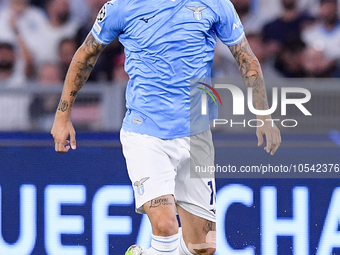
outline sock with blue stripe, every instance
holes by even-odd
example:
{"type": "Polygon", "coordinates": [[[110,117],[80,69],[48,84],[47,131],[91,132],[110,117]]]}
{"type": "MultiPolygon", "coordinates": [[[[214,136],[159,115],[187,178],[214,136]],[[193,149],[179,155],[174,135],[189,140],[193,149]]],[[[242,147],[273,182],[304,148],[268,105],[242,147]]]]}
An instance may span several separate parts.
{"type": "Polygon", "coordinates": [[[179,255],[178,249],[179,235],[180,234],[178,234],[166,237],[152,235],[151,247],[147,250],[143,252],[143,255],[158,255],[162,254],[173,255],[179,255]]]}
{"type": "Polygon", "coordinates": [[[180,233],[178,244],[178,247],[179,255],[193,255],[188,249],[184,241],[183,237],[181,233],[181,230],[180,233]]]}

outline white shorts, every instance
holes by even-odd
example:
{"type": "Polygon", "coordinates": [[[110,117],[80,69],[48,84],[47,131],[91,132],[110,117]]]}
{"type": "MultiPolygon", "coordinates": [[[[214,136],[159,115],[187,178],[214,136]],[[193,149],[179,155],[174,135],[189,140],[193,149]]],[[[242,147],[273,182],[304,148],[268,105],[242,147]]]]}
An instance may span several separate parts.
{"type": "Polygon", "coordinates": [[[216,207],[215,203],[216,193],[215,180],[213,176],[206,178],[193,178],[193,172],[190,176],[190,165],[209,166],[214,165],[214,149],[210,130],[194,136],[165,140],[147,135],[126,131],[122,129],[120,133],[120,137],[123,148],[123,152],[127,164],[128,172],[134,191],[135,196],[136,212],[141,213],[145,213],[143,205],[153,199],[170,194],[174,195],[175,200],[177,204],[187,211],[202,218],[215,222],[216,220],[215,212],[216,207]],[[199,145],[199,149],[190,150],[190,139],[192,144],[199,145]]]}

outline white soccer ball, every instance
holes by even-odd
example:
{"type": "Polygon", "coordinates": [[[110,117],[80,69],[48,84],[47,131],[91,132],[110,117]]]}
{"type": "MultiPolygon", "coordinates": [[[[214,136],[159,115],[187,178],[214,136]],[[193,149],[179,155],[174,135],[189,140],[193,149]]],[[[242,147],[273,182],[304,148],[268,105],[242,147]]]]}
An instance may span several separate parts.
{"type": "Polygon", "coordinates": [[[142,254],[144,250],[141,246],[137,245],[133,245],[129,247],[125,254],[126,255],[142,255],[142,254]]]}

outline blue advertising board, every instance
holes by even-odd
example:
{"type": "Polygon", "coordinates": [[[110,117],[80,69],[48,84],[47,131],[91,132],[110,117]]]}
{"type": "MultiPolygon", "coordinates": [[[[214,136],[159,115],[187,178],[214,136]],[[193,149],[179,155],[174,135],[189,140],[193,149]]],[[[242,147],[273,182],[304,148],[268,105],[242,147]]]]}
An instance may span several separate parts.
{"type": "MultiPolygon", "coordinates": [[[[0,146],[0,255],[72,255],[102,255],[123,254],[129,245],[136,243],[146,246],[150,244],[150,225],[146,217],[135,213],[133,194],[120,146],[80,146],[74,151],[62,155],[54,152],[54,146],[34,146],[29,138],[25,146],[0,146]]],[[[340,178],[218,178],[216,182],[217,194],[217,255],[285,255],[289,254],[300,255],[340,255],[340,178]]],[[[312,163],[339,163],[340,147],[330,148],[293,148],[282,147],[277,155],[277,160],[299,164],[299,157],[305,161],[310,157],[312,163]]],[[[227,147],[216,150],[216,160],[219,164],[250,165],[262,162],[262,157],[273,159],[258,148],[239,148],[227,147]]],[[[103,141],[108,138],[117,143],[117,135],[108,137],[103,135],[99,138],[103,141]]],[[[275,165],[275,160],[264,163],[275,165]]],[[[34,141],[46,140],[43,136],[34,141]]]]}

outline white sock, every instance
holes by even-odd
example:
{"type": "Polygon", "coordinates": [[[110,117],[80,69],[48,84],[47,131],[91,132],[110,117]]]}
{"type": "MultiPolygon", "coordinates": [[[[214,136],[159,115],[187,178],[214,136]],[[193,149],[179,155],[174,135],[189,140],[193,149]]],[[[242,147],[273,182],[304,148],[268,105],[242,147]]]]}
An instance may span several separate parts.
{"type": "Polygon", "coordinates": [[[162,254],[173,255],[179,255],[178,250],[179,234],[177,234],[170,236],[166,237],[156,236],[152,234],[152,236],[151,247],[147,250],[143,252],[143,255],[158,255],[162,254]]]}
{"type": "Polygon", "coordinates": [[[180,255],[193,255],[188,249],[183,238],[181,231],[180,230],[180,235],[178,245],[178,250],[180,255]]]}

